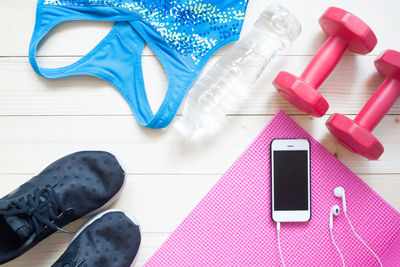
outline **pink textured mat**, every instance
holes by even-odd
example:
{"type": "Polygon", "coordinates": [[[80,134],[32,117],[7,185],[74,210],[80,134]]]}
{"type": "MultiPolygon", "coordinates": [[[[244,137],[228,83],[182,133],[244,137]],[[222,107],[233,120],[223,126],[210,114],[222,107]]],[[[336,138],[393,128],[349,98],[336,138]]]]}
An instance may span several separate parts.
{"type": "MultiPolygon", "coordinates": [[[[256,139],[223,176],[219,181],[149,260],[145,266],[246,266],[281,266],[277,245],[276,224],[271,220],[270,209],[270,141],[275,138],[307,138],[311,141],[312,195],[312,217],[309,223],[282,223],[281,242],[284,257],[287,266],[341,266],[341,260],[331,241],[329,231],[329,210],[336,203],[341,207],[341,200],[333,196],[333,189],[337,186],[344,186],[346,193],[348,214],[355,228],[365,241],[382,259],[386,266],[399,266],[400,214],[378,195],[367,185],[284,113],[280,111],[256,139]]],[[[334,234],[336,242],[341,249],[347,266],[376,266],[376,260],[351,232],[343,213],[334,218],[334,234]]]]}

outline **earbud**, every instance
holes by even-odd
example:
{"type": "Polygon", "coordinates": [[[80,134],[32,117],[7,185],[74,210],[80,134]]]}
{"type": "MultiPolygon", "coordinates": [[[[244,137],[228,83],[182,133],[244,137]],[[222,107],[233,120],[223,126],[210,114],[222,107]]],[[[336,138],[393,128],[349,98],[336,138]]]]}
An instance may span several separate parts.
{"type": "Polygon", "coordinates": [[[335,205],[331,208],[330,213],[330,224],[329,222],[330,229],[333,229],[333,215],[337,216],[338,214],[339,216],[340,210],[340,209],[338,205],[335,205]]]}
{"type": "MultiPolygon", "coordinates": [[[[364,241],[357,233],[354,228],[346,212],[346,208],[345,191],[343,187],[336,187],[334,190],[334,195],[339,198],[342,198],[343,208],[344,214],[352,231],[354,234],[363,244],[375,257],[379,263],[381,267],[383,266],[380,259],[379,258],[376,254],[364,241]]],[[[333,227],[333,218],[332,214],[335,214],[335,205],[331,210],[330,221],[330,226],[332,230],[333,227]]],[[[332,231],[331,232],[331,234],[333,242],[340,254],[342,258],[343,264],[344,267],[344,261],[341,253],[334,241],[332,231]]],[[[339,213],[339,212],[340,211],[336,212],[339,213]]]]}
{"type": "MultiPolygon", "coordinates": [[[[335,205],[331,208],[330,213],[330,233],[332,241],[338,252],[341,258],[343,265],[343,267],[345,266],[345,264],[343,256],[339,248],[335,242],[333,232],[333,215],[338,216],[340,212],[340,209],[338,205],[335,205]]],[[[336,194],[336,188],[335,190],[335,196],[336,194]]]]}
{"type": "Polygon", "coordinates": [[[334,195],[339,198],[342,198],[343,210],[346,214],[347,209],[346,208],[345,191],[343,187],[336,187],[334,190],[334,195]]]}

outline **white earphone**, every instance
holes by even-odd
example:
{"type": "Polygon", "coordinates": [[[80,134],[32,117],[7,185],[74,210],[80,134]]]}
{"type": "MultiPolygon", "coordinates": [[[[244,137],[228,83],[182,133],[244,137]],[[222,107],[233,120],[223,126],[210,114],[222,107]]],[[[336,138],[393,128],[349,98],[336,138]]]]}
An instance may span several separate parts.
{"type": "Polygon", "coordinates": [[[334,190],[334,195],[339,198],[342,198],[343,211],[345,212],[347,211],[346,204],[345,195],[345,191],[343,187],[336,187],[334,190]]]}
{"type": "MultiPolygon", "coordinates": [[[[356,232],[347,214],[346,200],[345,197],[345,191],[343,187],[336,187],[334,190],[334,195],[339,198],[343,198],[342,199],[343,212],[350,226],[352,231],[354,234],[363,244],[375,257],[378,261],[381,267],[383,266],[379,258],[375,253],[362,239],[356,232]]],[[[333,226],[333,215],[339,215],[334,213],[336,211],[332,210],[338,205],[336,205],[331,208],[330,215],[330,231],[332,239],[333,242],[341,257],[343,264],[345,267],[343,257],[339,249],[335,243],[333,236],[332,230],[333,226]]],[[[339,212],[340,211],[336,212],[339,213],[339,212]]]]}
{"type": "Polygon", "coordinates": [[[333,215],[338,216],[340,212],[340,209],[338,205],[335,205],[331,208],[330,213],[330,221],[329,223],[330,229],[333,229],[333,215]]]}
{"type": "Polygon", "coordinates": [[[331,208],[330,213],[330,222],[329,220],[330,233],[332,241],[340,256],[342,261],[343,267],[345,266],[344,259],[342,254],[338,246],[336,245],[333,234],[333,215],[338,216],[340,212],[340,209],[338,205],[335,205],[331,208]]]}

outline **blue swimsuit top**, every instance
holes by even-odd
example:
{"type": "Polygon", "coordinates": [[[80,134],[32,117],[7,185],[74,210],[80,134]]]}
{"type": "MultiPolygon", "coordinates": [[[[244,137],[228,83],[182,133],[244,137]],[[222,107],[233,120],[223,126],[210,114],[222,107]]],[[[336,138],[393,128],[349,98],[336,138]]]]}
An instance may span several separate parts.
{"type": "Polygon", "coordinates": [[[50,79],[76,75],[91,75],[104,79],[117,88],[129,104],[139,124],[152,128],[162,128],[167,126],[173,119],[185,95],[209,58],[216,50],[230,42],[238,40],[244,18],[248,0],[95,0],[38,0],[36,22],[30,46],[29,57],[32,66],[38,74],[50,79]],[[84,20],[114,21],[115,25],[109,33],[99,44],[80,60],[68,66],[59,68],[43,68],[38,66],[36,59],[36,54],[39,43],[48,32],[55,26],[65,21],[84,20]],[[153,114],[149,104],[144,86],[142,71],[141,60],[143,49],[146,43],[151,47],[165,69],[168,79],[168,88],[164,99],[157,113],[153,114]]]}

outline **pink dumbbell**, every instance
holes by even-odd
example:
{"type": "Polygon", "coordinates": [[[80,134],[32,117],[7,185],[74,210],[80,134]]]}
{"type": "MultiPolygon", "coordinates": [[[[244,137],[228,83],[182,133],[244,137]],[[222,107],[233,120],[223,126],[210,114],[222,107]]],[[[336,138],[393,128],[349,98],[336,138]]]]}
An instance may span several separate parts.
{"type": "Polygon", "coordinates": [[[376,37],[372,30],[360,19],[354,15],[342,9],[334,7],[330,7],[319,20],[320,25],[325,33],[330,36],[317,53],[299,78],[287,72],[282,71],[278,74],[273,83],[275,87],[288,101],[301,110],[314,116],[320,117],[324,115],[329,108],[329,104],[317,90],[322,83],[332,71],[339,61],[347,49],[357,54],[366,54],[372,51],[376,45],[377,41],[376,37]]]}
{"type": "Polygon", "coordinates": [[[374,62],[375,66],[380,74],[386,79],[384,81],[368,101],[353,121],[341,114],[332,114],[326,122],[327,127],[338,140],[342,144],[351,151],[359,154],[369,159],[378,159],[384,151],[382,144],[375,138],[371,132],[390,109],[396,100],[400,95],[400,52],[392,50],[387,50],[380,55],[374,62]]]}

